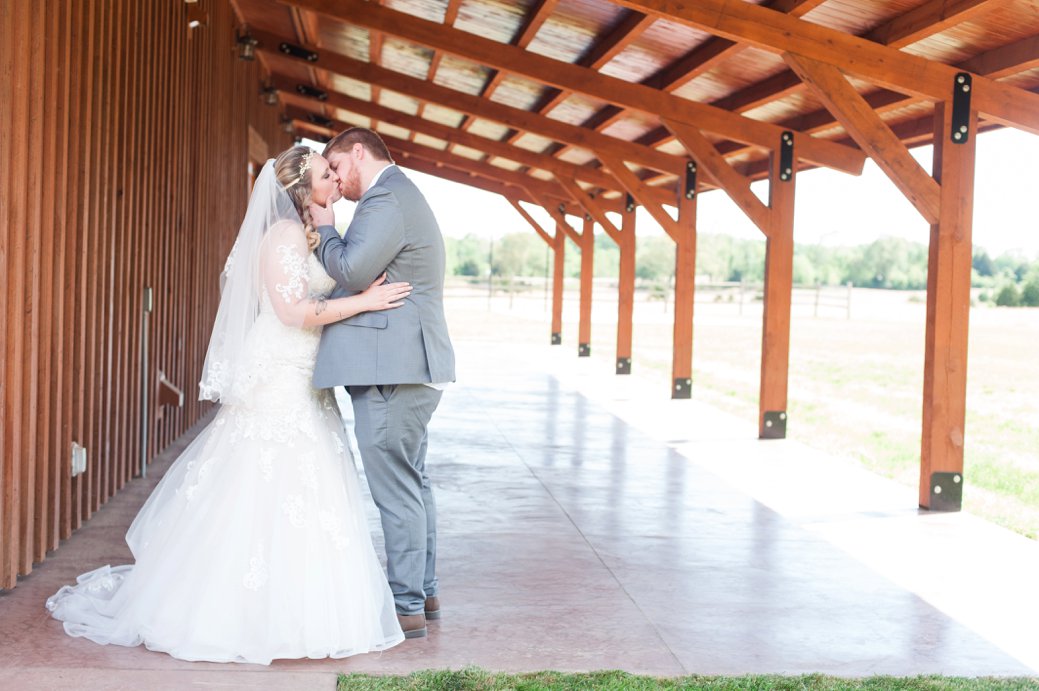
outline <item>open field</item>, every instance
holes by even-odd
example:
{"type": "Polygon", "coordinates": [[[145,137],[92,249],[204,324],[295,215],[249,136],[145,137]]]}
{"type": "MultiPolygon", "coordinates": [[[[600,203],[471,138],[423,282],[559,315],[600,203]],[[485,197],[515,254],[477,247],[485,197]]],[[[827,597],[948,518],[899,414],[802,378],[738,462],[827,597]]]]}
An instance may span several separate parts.
{"type": "MultiPolygon", "coordinates": [[[[918,484],[925,307],[921,293],[854,289],[849,312],[839,304],[815,310],[812,290],[796,294],[792,320],[788,435],[831,454],[852,460],[913,487],[918,484]]],[[[1034,538],[1039,536],[1039,399],[1039,368],[1034,361],[1034,343],[1039,342],[1039,309],[979,307],[972,310],[968,369],[964,509],[1034,538]]],[[[693,397],[746,418],[749,434],[756,434],[762,308],[759,302],[738,303],[705,295],[696,305],[693,365],[693,397]]],[[[454,339],[546,343],[550,338],[550,304],[541,285],[513,295],[499,294],[488,300],[487,288],[458,282],[449,286],[447,304],[454,339]]],[[[641,293],[636,297],[633,370],[636,375],[658,380],[662,398],[670,394],[672,316],[668,306],[641,293]]],[[[610,282],[597,283],[593,312],[592,358],[600,362],[604,377],[615,376],[616,292],[610,282]]],[[[577,351],[577,285],[568,285],[564,306],[563,347],[577,351]]]]}

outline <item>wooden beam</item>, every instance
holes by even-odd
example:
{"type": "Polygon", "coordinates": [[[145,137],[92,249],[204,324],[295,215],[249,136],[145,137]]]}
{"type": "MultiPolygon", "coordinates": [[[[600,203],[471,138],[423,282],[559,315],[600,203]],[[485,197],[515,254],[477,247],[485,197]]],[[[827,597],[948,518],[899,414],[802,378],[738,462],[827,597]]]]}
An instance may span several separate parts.
{"type": "Polygon", "coordinates": [[[574,181],[564,177],[557,177],[557,181],[561,187],[569,193],[576,203],[583,207],[592,218],[599,223],[610,238],[620,245],[620,231],[608,217],[606,212],[593,196],[583,189],[574,181]]]}
{"type": "Polygon", "coordinates": [[[396,91],[414,98],[467,114],[515,127],[557,141],[566,142],[595,154],[601,151],[610,152],[630,162],[664,172],[676,173],[684,166],[684,158],[660,152],[648,147],[639,146],[521,109],[508,106],[428,82],[326,50],[322,50],[265,32],[254,31],[252,36],[259,41],[258,48],[261,52],[294,62],[299,62],[342,76],[396,91]],[[282,42],[296,45],[318,54],[318,61],[311,63],[284,56],[277,49],[282,42]]]}
{"type": "Polygon", "coordinates": [[[774,153],[770,178],[770,212],[771,225],[766,242],[766,248],[759,404],[759,438],[784,438],[786,434],[788,395],[791,308],[794,245],[793,230],[796,170],[785,182],[779,178],[778,162],[774,153]]]}
{"type": "Polygon", "coordinates": [[[936,223],[939,216],[939,186],[934,180],[912,156],[906,147],[838,69],[830,65],[799,55],[788,53],[783,57],[792,69],[841,123],[852,138],[870,156],[929,223],[936,223]]]}
{"type": "MultiPolygon", "coordinates": [[[[504,70],[562,89],[567,89],[654,116],[660,116],[693,125],[737,141],[768,146],[782,133],[773,125],[741,116],[722,109],[678,98],[640,84],[635,84],[582,67],[546,57],[394,10],[376,6],[362,0],[281,0],[289,4],[308,9],[336,20],[384,32],[485,65],[504,70]]],[[[796,149],[800,157],[817,165],[830,167],[858,174],[865,159],[859,151],[809,136],[797,135],[796,149]]]]}
{"type": "MultiPolygon", "coordinates": [[[[769,210],[750,189],[750,180],[740,174],[727,162],[710,141],[695,128],[676,122],[664,121],[665,126],[671,131],[704,171],[716,182],[758,228],[764,233],[768,233],[769,223],[769,210]]],[[[775,146],[779,145],[778,138],[775,146]]]]}
{"type": "Polygon", "coordinates": [[[676,248],[674,309],[672,378],[671,397],[675,399],[691,399],[692,383],[693,326],[695,299],[695,272],[697,229],[697,194],[690,197],[684,196],[680,199],[676,233],[674,237],[676,248]]]}
{"type": "MultiPolygon", "coordinates": [[[[856,76],[897,91],[936,101],[948,98],[959,70],[955,67],[927,59],[778,12],[750,3],[721,0],[701,0],[693,4],[676,0],[613,0],[626,7],[660,16],[739,42],[748,43],[758,48],[780,54],[791,52],[839,67],[856,76]]],[[[976,75],[973,85],[973,105],[978,111],[1003,124],[1039,134],[1039,95],[976,75]]]]}
{"type": "Polygon", "coordinates": [[[618,159],[607,156],[600,159],[618,181],[653,217],[661,226],[666,233],[673,239],[677,240],[681,233],[675,220],[664,210],[662,205],[654,203],[647,194],[647,186],[618,159]]]}
{"type": "Polygon", "coordinates": [[[952,109],[940,103],[935,113],[934,170],[941,188],[941,212],[937,223],[931,226],[928,267],[927,300],[919,505],[928,508],[960,509],[959,503],[950,501],[946,484],[944,497],[933,490],[945,479],[962,486],[968,353],[968,336],[972,250],[972,227],[977,121],[976,113],[972,112],[966,142],[954,145],[950,140],[952,109]]]}
{"type": "Polygon", "coordinates": [[[534,218],[520,205],[520,200],[515,194],[511,194],[505,198],[521,216],[550,247],[554,244],[554,237],[548,234],[534,218]]]}
{"type": "Polygon", "coordinates": [[[594,278],[594,221],[587,213],[585,216],[579,244],[581,254],[580,269],[578,350],[578,357],[589,357],[591,348],[591,333],[594,278]]]}
{"type": "MultiPolygon", "coordinates": [[[[377,120],[446,141],[450,144],[459,144],[491,155],[550,172],[558,176],[579,179],[608,190],[618,188],[616,181],[604,171],[588,166],[581,166],[563,161],[516,146],[483,137],[386,107],[331,91],[326,92],[327,98],[322,101],[300,96],[295,86],[297,82],[279,75],[274,75],[271,80],[273,87],[282,92],[282,98],[286,103],[299,105],[306,109],[323,115],[326,106],[345,110],[377,120]]],[[[655,188],[658,201],[673,198],[673,193],[665,188],[655,188]]]]}
{"type": "Polygon", "coordinates": [[[565,250],[566,244],[566,228],[569,224],[557,222],[557,226],[553,244],[553,272],[551,340],[551,345],[562,345],[562,320],[564,289],[565,250]]]}
{"type": "Polygon", "coordinates": [[[636,221],[635,204],[630,204],[622,213],[622,227],[619,237],[618,308],[616,352],[616,375],[631,375],[632,365],[633,312],[636,274],[636,221]]]}
{"type": "Polygon", "coordinates": [[[888,21],[865,34],[862,38],[884,45],[896,48],[901,48],[943,31],[957,24],[974,20],[991,11],[1007,4],[1006,0],[931,0],[888,21]]]}

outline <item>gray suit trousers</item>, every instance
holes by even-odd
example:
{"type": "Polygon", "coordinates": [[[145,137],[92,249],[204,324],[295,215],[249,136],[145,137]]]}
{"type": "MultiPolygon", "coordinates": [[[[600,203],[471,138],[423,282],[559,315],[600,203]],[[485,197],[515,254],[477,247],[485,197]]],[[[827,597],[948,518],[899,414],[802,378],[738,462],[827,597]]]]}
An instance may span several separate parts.
{"type": "Polygon", "coordinates": [[[352,401],[355,419],[355,433],[371,494],[380,511],[388,563],[388,579],[399,615],[423,613],[425,599],[438,594],[438,582],[436,575],[436,506],[425,464],[427,445],[427,426],[443,392],[421,384],[371,386],[346,386],[352,401]]]}

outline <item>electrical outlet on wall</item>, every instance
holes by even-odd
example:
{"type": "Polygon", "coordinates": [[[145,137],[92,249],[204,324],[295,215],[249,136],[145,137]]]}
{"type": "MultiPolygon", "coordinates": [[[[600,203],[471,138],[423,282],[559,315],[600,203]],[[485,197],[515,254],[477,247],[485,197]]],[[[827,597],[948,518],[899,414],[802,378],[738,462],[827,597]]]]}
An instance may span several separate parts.
{"type": "Polygon", "coordinates": [[[87,465],[87,453],[86,448],[73,441],[71,455],[71,476],[74,477],[85,472],[87,465]]]}

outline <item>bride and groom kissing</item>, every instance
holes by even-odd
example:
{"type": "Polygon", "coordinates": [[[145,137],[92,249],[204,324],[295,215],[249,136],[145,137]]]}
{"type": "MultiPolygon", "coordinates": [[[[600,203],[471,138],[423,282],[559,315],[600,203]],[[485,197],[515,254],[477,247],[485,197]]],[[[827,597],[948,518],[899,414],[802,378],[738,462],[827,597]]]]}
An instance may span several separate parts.
{"type": "Polygon", "coordinates": [[[94,568],[47,600],[47,607],[68,633],[103,644],[140,645],[186,660],[269,663],[274,659],[341,657],[389,648],[407,638],[426,636],[426,621],[440,618],[436,566],[436,505],[426,467],[427,426],[447,384],[454,380],[454,357],[443,309],[444,244],[436,219],[421,192],[394,163],[382,139],[370,129],[352,128],[331,139],[322,155],[298,145],[267,162],[256,180],[240,230],[222,274],[221,297],[200,384],[200,398],[222,403],[214,418],[174,462],[136,516],[126,536],[134,564],[94,568]],[[357,476],[333,390],[344,385],[352,400],[356,438],[369,488],[380,514],[387,561],[384,573],[369,534],[357,476]],[[332,203],[342,196],[358,203],[344,237],[335,230],[332,203]]]}

